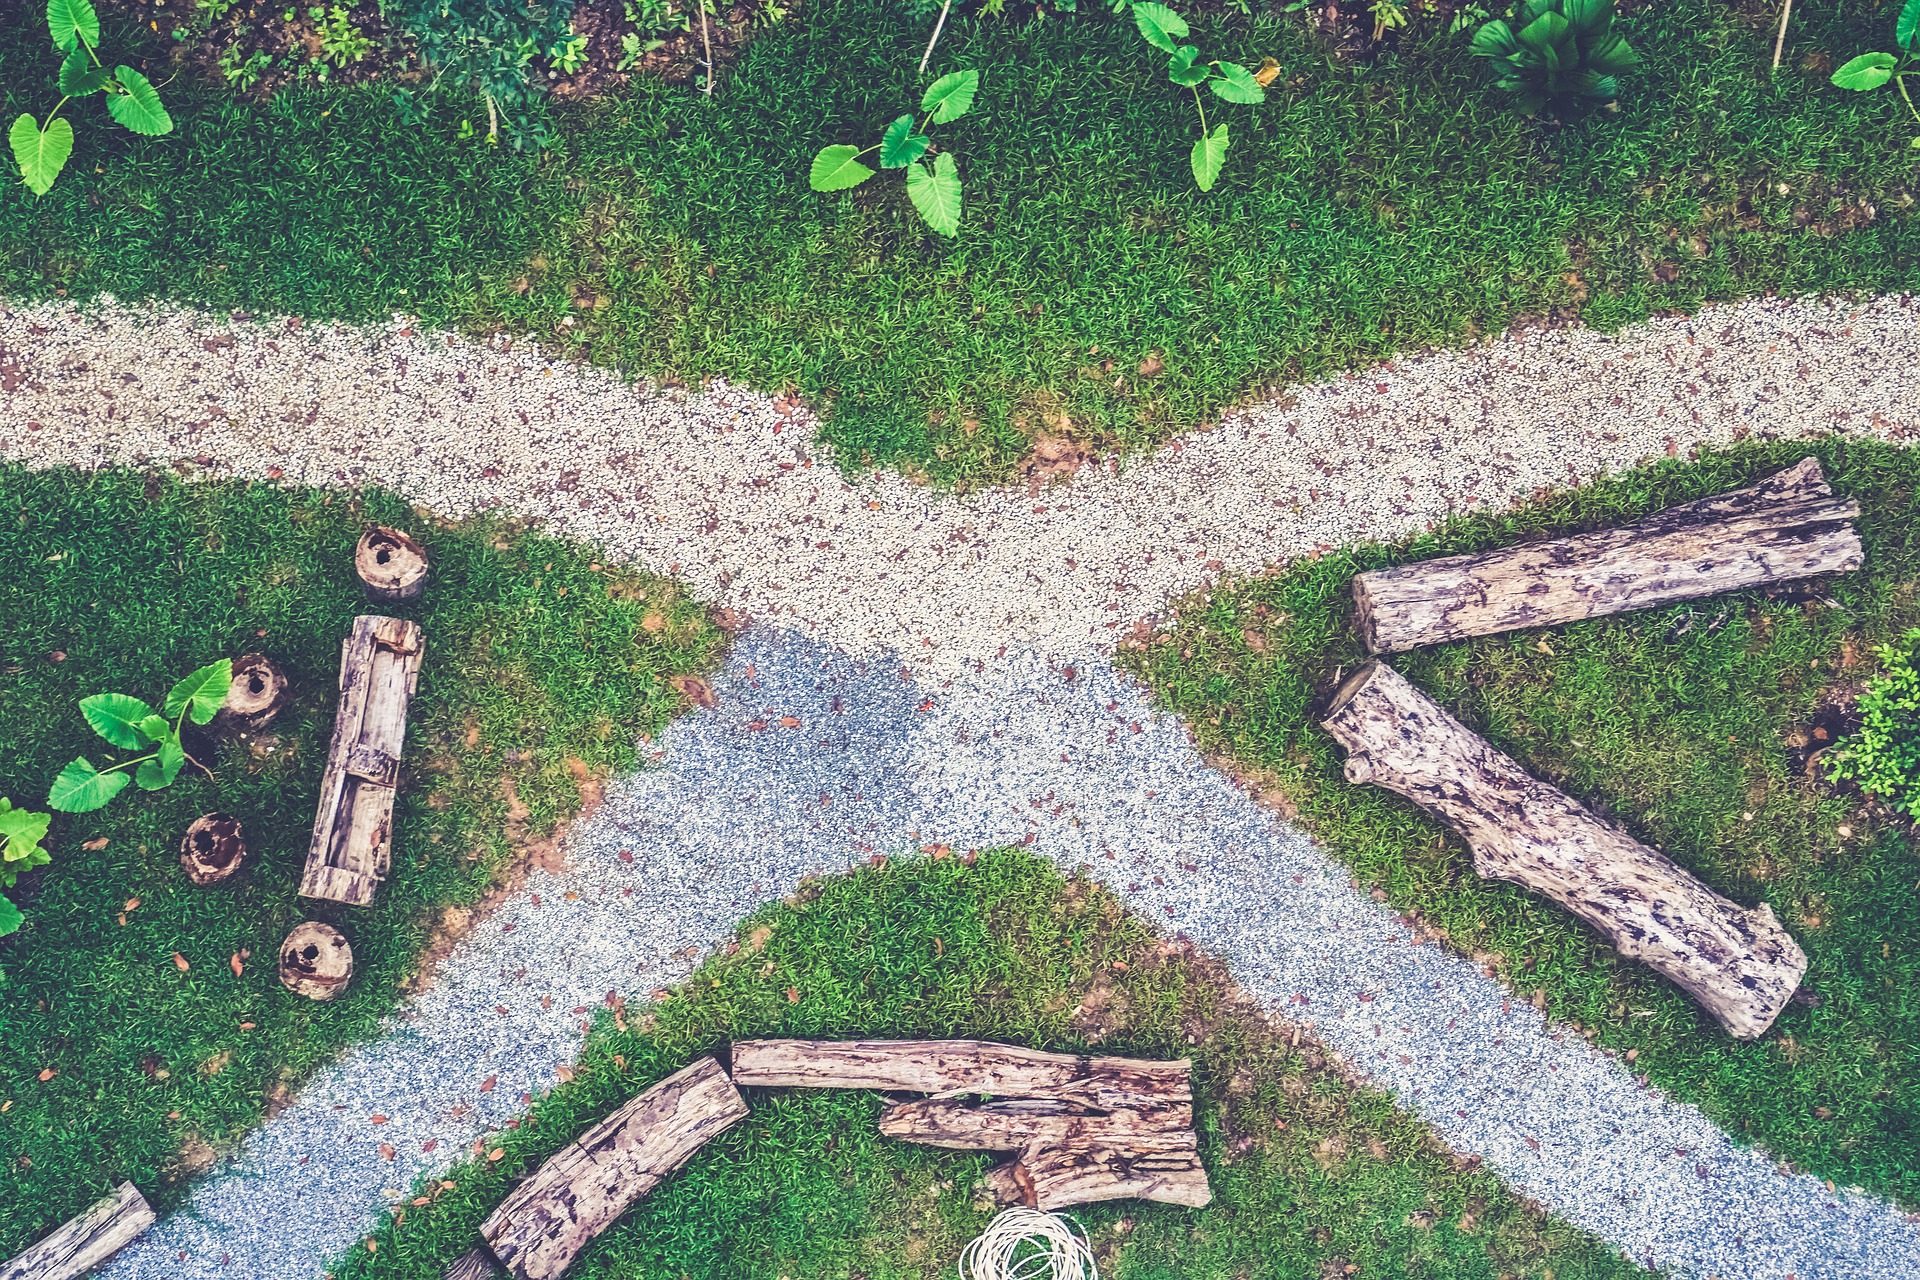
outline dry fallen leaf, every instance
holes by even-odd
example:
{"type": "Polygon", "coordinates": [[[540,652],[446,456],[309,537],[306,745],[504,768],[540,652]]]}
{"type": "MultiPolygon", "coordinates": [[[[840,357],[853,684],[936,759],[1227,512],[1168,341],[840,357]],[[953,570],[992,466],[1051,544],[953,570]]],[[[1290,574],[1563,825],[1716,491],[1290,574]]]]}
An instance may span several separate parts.
{"type": "Polygon", "coordinates": [[[369,1123],[376,1125],[383,1124],[388,1122],[388,1116],[377,1113],[369,1116],[369,1123]]]}
{"type": "Polygon", "coordinates": [[[82,842],[81,848],[86,851],[97,851],[107,848],[110,842],[106,836],[82,842]]]}
{"type": "Polygon", "coordinates": [[[690,675],[676,675],[670,679],[669,685],[695,705],[704,708],[712,708],[715,704],[715,698],[708,684],[698,677],[690,675]]]}
{"type": "Polygon", "coordinates": [[[244,969],[242,958],[240,954],[236,952],[230,958],[230,967],[235,976],[239,977],[243,975],[244,969]]]}
{"type": "Polygon", "coordinates": [[[1270,86],[1278,76],[1280,68],[1275,58],[1268,57],[1262,60],[1260,67],[1252,74],[1255,81],[1264,88],[1270,86]]]}
{"type": "Polygon", "coordinates": [[[136,897],[127,899],[122,909],[127,912],[131,912],[137,909],[141,904],[141,900],[136,897]]]}
{"type": "Polygon", "coordinates": [[[175,952],[172,956],[172,960],[175,966],[179,971],[184,972],[189,971],[190,967],[189,961],[179,952],[175,952]]]}
{"type": "Polygon", "coordinates": [[[562,1082],[570,1082],[574,1080],[576,1075],[575,1070],[570,1066],[565,1064],[561,1064],[556,1067],[556,1074],[562,1082]]]}
{"type": "Polygon", "coordinates": [[[46,1082],[53,1078],[57,1073],[51,1068],[47,1068],[38,1073],[37,1079],[42,1082],[46,1082]]]}
{"type": "Polygon", "coordinates": [[[488,1153],[487,1158],[490,1162],[495,1162],[504,1157],[504,1148],[495,1148],[488,1153]]]}
{"type": "Polygon", "coordinates": [[[800,1001],[800,994],[797,988],[789,987],[786,992],[789,1003],[796,1004],[800,1001]]]}
{"type": "Polygon", "coordinates": [[[396,1151],[392,1145],[387,1143],[380,1143],[378,1149],[383,1158],[390,1161],[395,1159],[396,1151]]]}
{"type": "Polygon", "coordinates": [[[485,1092],[493,1090],[497,1082],[497,1076],[489,1076],[480,1086],[480,1091],[485,1092]]]}

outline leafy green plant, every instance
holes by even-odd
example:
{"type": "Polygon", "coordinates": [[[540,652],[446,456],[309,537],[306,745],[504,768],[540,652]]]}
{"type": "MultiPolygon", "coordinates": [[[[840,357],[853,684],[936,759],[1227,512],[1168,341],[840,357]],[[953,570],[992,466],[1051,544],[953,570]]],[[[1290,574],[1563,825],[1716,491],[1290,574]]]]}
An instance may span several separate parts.
{"type": "Polygon", "coordinates": [[[1216,96],[1230,103],[1255,106],[1265,100],[1265,86],[1277,72],[1277,68],[1264,68],[1257,74],[1237,64],[1218,61],[1201,61],[1198,47],[1177,43],[1191,32],[1185,20],[1168,6],[1147,0],[1129,5],[1120,0],[1114,10],[1130,7],[1138,31],[1150,45],[1169,54],[1168,79],[1191,92],[1199,115],[1200,135],[1190,150],[1190,167],[1201,192],[1211,191],[1223,167],[1230,142],[1229,126],[1223,120],[1209,129],[1200,87],[1205,84],[1216,96]]]}
{"type": "Polygon", "coordinates": [[[471,88],[482,96],[488,111],[488,139],[495,142],[503,128],[516,149],[545,146],[553,137],[553,126],[541,108],[544,89],[527,71],[533,57],[569,38],[573,0],[555,0],[550,4],[532,0],[389,0],[388,14],[413,35],[422,58],[437,73],[431,89],[452,86],[471,88]]]}
{"type": "Polygon", "coordinates": [[[1387,30],[1403,28],[1408,25],[1409,16],[1406,8],[1396,0],[1373,0],[1369,10],[1375,21],[1371,39],[1376,42],[1380,41],[1387,30]]]}
{"type": "Polygon", "coordinates": [[[1830,778],[1856,782],[1865,793],[1880,798],[1910,818],[1920,822],[1920,665],[1920,628],[1907,632],[1896,645],[1882,646],[1877,650],[1886,668],[1864,691],[1857,704],[1863,720],[1860,730],[1837,745],[1831,756],[1830,778]]]}
{"type": "Polygon", "coordinates": [[[238,44],[227,47],[221,55],[217,64],[223,78],[230,87],[242,92],[252,89],[263,79],[265,72],[273,63],[273,58],[263,50],[257,49],[245,55],[238,44]]]}
{"type": "Polygon", "coordinates": [[[824,192],[845,190],[862,184],[876,174],[858,158],[878,149],[882,169],[906,169],[907,196],[920,217],[937,233],[950,237],[957,235],[962,208],[962,184],[952,152],[941,151],[922,164],[934,145],[924,126],[949,123],[969,112],[980,85],[978,70],[962,70],[939,77],[924,93],[919,108],[927,117],[917,125],[912,113],[903,114],[887,125],[880,142],[863,149],[845,143],[825,147],[813,158],[808,179],[813,190],[824,192]]]}
{"type": "Polygon", "coordinates": [[[343,70],[349,63],[363,60],[372,47],[372,42],[358,26],[352,22],[347,8],[341,5],[334,5],[330,7],[314,6],[309,12],[316,22],[322,59],[343,70]]]}
{"type": "MultiPolygon", "coordinates": [[[[48,831],[52,815],[13,807],[8,799],[0,797],[0,887],[12,888],[23,871],[50,862],[50,854],[41,843],[48,831]]],[[[0,896],[0,936],[15,932],[24,921],[24,916],[6,896],[0,896]]]]}
{"type": "Polygon", "coordinates": [[[173,124],[155,89],[144,75],[123,64],[109,71],[98,57],[100,22],[91,0],[49,0],[48,25],[55,51],[63,55],[57,78],[62,97],[43,125],[31,113],[22,113],[9,129],[9,143],[23,180],[36,195],[45,195],[71,156],[75,139],[72,124],[58,114],[70,99],[105,92],[109,116],[134,133],[155,137],[172,131],[173,124]]]}
{"type": "Polygon", "coordinates": [[[1494,63],[1498,72],[1497,87],[1518,95],[1517,103],[1524,114],[1537,115],[1546,110],[1563,119],[1574,119],[1614,100],[1618,93],[1618,74],[1639,64],[1640,56],[1614,29],[1615,0],[1526,0],[1512,26],[1504,18],[1489,21],[1475,32],[1469,51],[1494,63]]]}
{"type": "Polygon", "coordinates": [[[64,812],[84,812],[102,808],[132,781],[147,791],[170,787],[189,758],[180,735],[187,721],[204,726],[216,715],[230,688],[232,676],[231,660],[223,658],[191,673],[172,687],[159,714],[143,700],[121,693],[101,693],[82,699],[78,706],[90,727],[115,747],[133,750],[150,748],[147,753],[101,770],[83,755],[62,769],[49,792],[48,803],[52,809],[64,812]]]}
{"type": "Polygon", "coordinates": [[[556,42],[548,51],[548,56],[554,67],[564,75],[574,75],[587,64],[589,38],[584,35],[574,35],[556,42]]]}
{"type": "MultiPolygon", "coordinates": [[[[1920,122],[1920,113],[1905,83],[1905,78],[1916,73],[1916,54],[1920,52],[1920,0],[1907,0],[1895,21],[1894,42],[1900,53],[1875,52],[1859,55],[1832,72],[1831,83],[1840,88],[1861,92],[1877,89],[1891,82],[1916,120],[1920,122]]],[[[1916,136],[1909,145],[1920,149],[1920,136],[1916,136]]]]}

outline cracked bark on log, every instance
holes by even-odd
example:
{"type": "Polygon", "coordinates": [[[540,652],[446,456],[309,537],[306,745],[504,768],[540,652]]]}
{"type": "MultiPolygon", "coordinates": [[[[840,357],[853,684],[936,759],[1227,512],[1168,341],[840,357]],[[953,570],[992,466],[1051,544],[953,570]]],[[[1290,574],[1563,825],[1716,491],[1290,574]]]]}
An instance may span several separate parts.
{"type": "Polygon", "coordinates": [[[510,1195],[482,1225],[481,1233],[493,1255],[518,1280],[549,1280],[562,1274],[585,1245],[684,1163],[703,1145],[748,1115],[746,1104],[717,1060],[707,1057],[668,1077],[628,1102],[549,1160],[510,1195]]]}
{"type": "Polygon", "coordinates": [[[401,530],[370,524],[355,547],[355,568],[368,598],[381,603],[400,603],[415,600],[423,594],[429,569],[428,557],[420,543],[401,530]]]}
{"type": "Polygon", "coordinates": [[[955,1095],[975,1093],[1004,1098],[1045,1098],[1078,1104],[1102,1111],[1154,1108],[1191,1103],[1190,1060],[1160,1062],[1052,1053],[980,1041],[843,1041],[765,1040],[736,1042],[733,1054],[733,1078],[743,1086],[871,1089],[955,1095]]]}
{"type": "Polygon", "coordinates": [[[1565,623],[1807,577],[1856,570],[1863,562],[1862,542],[1850,522],[1860,514],[1856,501],[1833,498],[1817,459],[1810,457],[1756,485],[1673,507],[1623,527],[1477,554],[1444,557],[1355,576],[1356,629],[1372,654],[1387,654],[1462,638],[1565,623]]]}
{"type": "Polygon", "coordinates": [[[1049,1212],[1074,1205],[1126,1198],[1136,1198],[1201,1208],[1213,1198],[1193,1131],[1184,1132],[1140,1135],[1123,1145],[1100,1141],[1057,1144],[1037,1143],[1025,1150],[1000,1178],[989,1177],[990,1186],[1003,1187],[1010,1183],[1026,1206],[1049,1212]]]}
{"type": "Polygon", "coordinates": [[[981,1103],[958,1099],[929,1099],[893,1104],[883,1112],[878,1124],[881,1135],[920,1144],[963,1150],[1020,1151],[1036,1143],[1100,1142],[1124,1147],[1136,1138],[1192,1130],[1192,1106],[1180,1103],[1161,1108],[1099,1112],[1051,1099],[1002,1099],[981,1103]]]}
{"type": "Polygon", "coordinates": [[[78,1280],[144,1233],[154,1222],[156,1216],[140,1192],[130,1183],[121,1183],[112,1194],[46,1236],[12,1260],[0,1266],[0,1280],[78,1280]]]}
{"type": "Polygon", "coordinates": [[[1404,678],[1376,660],[1349,678],[1337,692],[1323,726],[1348,753],[1346,777],[1396,791],[1444,821],[1469,844],[1480,877],[1513,881],[1549,897],[1604,934],[1623,955],[1643,961],[1689,993],[1734,1036],[1756,1038],[1770,1026],[1794,992],[1807,966],[1806,956],[1764,903],[1749,909],[1723,897],[1663,855],[1527,772],[1463,725],[1404,678]]]}

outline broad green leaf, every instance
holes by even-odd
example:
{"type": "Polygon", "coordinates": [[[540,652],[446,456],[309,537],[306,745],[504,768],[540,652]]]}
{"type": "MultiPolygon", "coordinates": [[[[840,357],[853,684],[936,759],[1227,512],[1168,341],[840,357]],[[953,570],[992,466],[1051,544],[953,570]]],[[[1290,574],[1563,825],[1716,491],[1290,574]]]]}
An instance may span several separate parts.
{"type": "Polygon", "coordinates": [[[839,144],[825,147],[813,160],[809,175],[809,184],[815,191],[830,192],[851,188],[873,177],[875,171],[858,162],[857,158],[861,153],[860,149],[851,145],[839,144]]]}
{"type": "Polygon", "coordinates": [[[79,705],[84,718],[95,731],[114,746],[129,749],[143,747],[149,740],[141,727],[143,721],[154,715],[153,709],[138,698],[118,693],[102,693],[83,699],[79,705]]]}
{"type": "Polygon", "coordinates": [[[1563,15],[1549,12],[1543,14],[1519,30],[1517,38],[1521,44],[1545,54],[1549,53],[1565,39],[1571,25],[1563,15]]]}
{"type": "Polygon", "coordinates": [[[904,114],[890,123],[884,133],[880,150],[880,164],[883,169],[903,168],[920,159],[930,147],[931,141],[926,135],[914,133],[914,117],[910,114],[904,114]]]}
{"type": "Polygon", "coordinates": [[[1230,102],[1249,105],[1263,103],[1265,91],[1253,74],[1237,64],[1223,63],[1217,68],[1219,75],[1208,83],[1210,88],[1218,97],[1230,102]]]}
{"type": "Polygon", "coordinates": [[[1642,60],[1640,56],[1625,39],[1616,33],[1610,33],[1592,45],[1587,58],[1590,65],[1605,74],[1612,74],[1639,65],[1642,60]]]}
{"type": "Polygon", "coordinates": [[[143,735],[151,742],[159,742],[172,735],[172,727],[166,719],[156,714],[141,721],[138,727],[143,735]]]}
{"type": "Polygon", "coordinates": [[[952,153],[943,151],[935,157],[930,170],[923,164],[914,164],[908,170],[906,176],[908,196],[914,207],[926,223],[938,233],[950,237],[957,235],[961,212],[962,185],[952,153]]]}
{"type": "Polygon", "coordinates": [[[1518,44],[1512,30],[1504,20],[1496,19],[1486,23],[1476,30],[1469,45],[1470,52],[1476,56],[1491,57],[1509,57],[1518,50],[1518,44]]]}
{"type": "Polygon", "coordinates": [[[163,713],[171,720],[177,720],[184,709],[188,711],[193,723],[204,725],[210,721],[223,703],[231,687],[231,659],[222,658],[195,671],[182,679],[168,693],[163,713]]]}
{"type": "Polygon", "coordinates": [[[141,763],[136,774],[136,782],[141,788],[152,791],[166,788],[176,779],[185,761],[185,753],[177,737],[171,737],[160,745],[157,755],[141,763]]]}
{"type": "Polygon", "coordinates": [[[173,124],[158,95],[148,80],[137,71],[123,65],[116,68],[115,77],[126,92],[110,96],[107,103],[110,114],[116,121],[134,133],[146,136],[159,136],[172,131],[173,124]]]}
{"type": "Polygon", "coordinates": [[[1211,70],[1206,63],[1197,63],[1199,52],[1194,46],[1183,46],[1170,57],[1168,65],[1168,76],[1173,83],[1186,87],[1194,87],[1206,80],[1211,70]]]}
{"type": "Polygon", "coordinates": [[[1920,35],[1920,0],[1907,0],[1896,21],[1895,39],[1897,46],[1903,49],[1913,49],[1916,35],[1920,35]]]}
{"type": "Polygon", "coordinates": [[[72,52],[82,40],[90,47],[97,47],[100,40],[100,29],[98,15],[90,0],[48,0],[48,22],[50,34],[56,48],[63,52],[72,52]]]}
{"type": "Polygon", "coordinates": [[[85,812],[101,808],[130,783],[131,779],[124,771],[102,773],[84,757],[79,757],[65,767],[55,780],[49,794],[48,803],[52,809],[63,812],[85,812]]]}
{"type": "Polygon", "coordinates": [[[1832,84],[1845,89],[1860,91],[1875,89],[1887,83],[1892,77],[1892,69],[1898,62],[1893,55],[1882,52],[1874,52],[1861,55],[1849,61],[1837,69],[1830,78],[1832,84]]]}
{"type": "Polygon", "coordinates": [[[1228,125],[1223,121],[1209,134],[1196,141],[1192,149],[1190,158],[1192,171],[1197,184],[1202,192],[1210,191],[1223,167],[1229,141],[1228,125]]]}
{"type": "Polygon", "coordinates": [[[1614,5],[1614,0],[1565,0],[1561,10],[1578,34],[1591,34],[1600,29],[1609,21],[1614,5]]]}
{"type": "Polygon", "coordinates": [[[921,101],[921,111],[932,113],[930,123],[942,125],[958,118],[970,111],[980,83],[980,73],[976,70],[964,70],[950,73],[939,78],[927,89],[921,101]]]}
{"type": "Polygon", "coordinates": [[[1177,51],[1176,39],[1189,35],[1188,25],[1177,13],[1163,4],[1145,0],[1132,5],[1132,12],[1141,35],[1153,46],[1171,54],[1177,51]]]}
{"type": "Polygon", "coordinates": [[[36,853],[50,826],[51,814],[13,808],[6,800],[0,798],[0,837],[5,837],[4,861],[11,863],[27,861],[36,853]]]}
{"type": "Polygon", "coordinates": [[[17,931],[23,924],[25,917],[13,903],[4,896],[0,896],[0,937],[17,931]]]}
{"type": "Polygon", "coordinates": [[[12,125],[9,134],[10,147],[25,183],[36,195],[45,195],[65,165],[73,149],[74,136],[71,124],[66,119],[57,117],[50,120],[45,130],[40,129],[33,115],[23,113],[12,125]]]}
{"type": "Polygon", "coordinates": [[[71,97],[83,97],[102,90],[112,76],[106,69],[95,64],[85,49],[76,45],[63,61],[59,72],[58,81],[62,94],[71,97]]]}

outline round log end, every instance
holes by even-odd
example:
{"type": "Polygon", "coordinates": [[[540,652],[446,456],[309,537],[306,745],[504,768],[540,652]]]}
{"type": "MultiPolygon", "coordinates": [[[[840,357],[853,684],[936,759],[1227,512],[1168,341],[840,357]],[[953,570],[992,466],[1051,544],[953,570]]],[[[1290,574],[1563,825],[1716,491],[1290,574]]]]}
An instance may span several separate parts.
{"type": "Polygon", "coordinates": [[[1381,668],[1381,661],[1373,660],[1364,664],[1341,683],[1328,702],[1323,720],[1329,720],[1336,716],[1367,684],[1381,668]]]}
{"type": "Polygon", "coordinates": [[[369,598],[383,602],[402,602],[418,599],[424,590],[429,564],[425,549],[405,532],[389,527],[370,524],[355,547],[355,568],[369,598]]]}
{"type": "Polygon", "coordinates": [[[241,824],[233,816],[223,813],[212,813],[203,816],[191,824],[182,839],[181,862],[193,882],[199,886],[207,886],[228,878],[239,869],[246,852],[241,824]]]}
{"type": "Polygon", "coordinates": [[[287,704],[290,696],[288,681],[283,671],[263,654],[249,653],[234,659],[232,665],[232,682],[227,696],[213,722],[214,731],[227,734],[260,732],[265,729],[287,704]]]}
{"type": "Polygon", "coordinates": [[[289,990],[317,1001],[329,1000],[347,985],[352,973],[353,961],[351,946],[339,931],[324,923],[308,921],[295,926],[279,949],[278,977],[289,990]]]}
{"type": "Polygon", "coordinates": [[[1353,580],[1351,589],[1355,604],[1353,623],[1354,630],[1365,646],[1369,654],[1376,655],[1381,652],[1376,629],[1368,580],[1365,574],[1357,574],[1353,580]]]}

